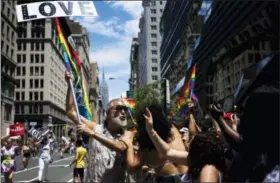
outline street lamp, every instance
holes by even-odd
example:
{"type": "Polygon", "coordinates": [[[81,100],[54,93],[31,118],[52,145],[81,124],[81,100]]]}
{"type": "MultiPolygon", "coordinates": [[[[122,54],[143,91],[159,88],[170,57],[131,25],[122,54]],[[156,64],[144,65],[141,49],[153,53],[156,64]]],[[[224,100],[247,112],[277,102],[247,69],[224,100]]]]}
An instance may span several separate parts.
{"type": "Polygon", "coordinates": [[[122,78],[119,78],[109,77],[109,80],[117,80],[115,79],[120,80],[122,80],[129,83],[130,84],[134,86],[136,86],[136,84],[130,81],[128,81],[122,78]]]}

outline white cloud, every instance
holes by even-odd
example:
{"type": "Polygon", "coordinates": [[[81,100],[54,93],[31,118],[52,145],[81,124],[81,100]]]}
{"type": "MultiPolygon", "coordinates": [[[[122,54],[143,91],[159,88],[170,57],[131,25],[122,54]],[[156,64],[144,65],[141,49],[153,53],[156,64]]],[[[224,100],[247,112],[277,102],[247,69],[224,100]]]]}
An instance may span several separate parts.
{"type": "Polygon", "coordinates": [[[111,7],[115,8],[119,8],[126,12],[135,18],[139,19],[142,11],[142,1],[118,1],[116,2],[110,2],[111,6],[111,7]]]}

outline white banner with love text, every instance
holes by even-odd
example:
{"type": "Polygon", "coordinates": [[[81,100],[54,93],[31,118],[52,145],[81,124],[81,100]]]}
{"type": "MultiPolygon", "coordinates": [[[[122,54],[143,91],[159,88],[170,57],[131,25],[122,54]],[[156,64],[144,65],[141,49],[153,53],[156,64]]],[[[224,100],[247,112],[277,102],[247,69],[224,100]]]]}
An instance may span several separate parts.
{"type": "Polygon", "coordinates": [[[98,16],[95,6],[93,1],[47,1],[45,2],[37,2],[24,4],[16,5],[16,9],[17,17],[18,22],[22,22],[27,21],[41,19],[57,17],[79,16],[98,16]]]}

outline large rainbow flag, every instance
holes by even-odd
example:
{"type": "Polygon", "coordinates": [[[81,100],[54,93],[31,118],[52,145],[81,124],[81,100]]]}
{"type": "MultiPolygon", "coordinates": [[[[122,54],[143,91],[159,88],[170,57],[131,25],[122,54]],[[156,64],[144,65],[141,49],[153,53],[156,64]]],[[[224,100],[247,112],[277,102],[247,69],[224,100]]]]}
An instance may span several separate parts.
{"type": "Polygon", "coordinates": [[[76,102],[77,102],[80,115],[89,120],[93,120],[93,116],[92,116],[90,108],[88,95],[87,93],[85,79],[82,66],[82,63],[76,51],[75,50],[68,41],[69,40],[65,38],[70,36],[71,35],[64,35],[62,31],[60,23],[59,18],[56,17],[55,20],[57,30],[60,42],[62,46],[63,55],[64,59],[64,62],[66,69],[72,73],[74,77],[74,82],[76,98],[76,102]]]}

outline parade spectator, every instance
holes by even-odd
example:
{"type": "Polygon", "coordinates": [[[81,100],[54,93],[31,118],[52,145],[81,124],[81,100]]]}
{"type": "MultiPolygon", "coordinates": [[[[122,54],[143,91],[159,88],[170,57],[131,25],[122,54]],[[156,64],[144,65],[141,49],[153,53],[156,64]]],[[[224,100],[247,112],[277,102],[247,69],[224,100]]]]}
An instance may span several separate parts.
{"type": "MultiPolygon", "coordinates": [[[[127,152],[127,161],[128,167],[131,171],[140,169],[143,165],[147,165],[149,168],[153,168],[155,172],[156,178],[156,182],[175,182],[181,179],[181,176],[187,172],[188,168],[186,165],[179,165],[172,161],[172,159],[170,160],[165,159],[161,154],[157,152],[156,148],[153,143],[149,137],[148,132],[145,126],[145,119],[143,115],[145,109],[140,112],[140,113],[136,119],[138,127],[138,135],[137,140],[140,144],[139,154],[135,154],[132,145],[132,137],[130,138],[123,139],[127,144],[129,148],[127,152]]],[[[171,147],[178,150],[185,151],[185,147],[180,133],[178,129],[173,125],[167,121],[167,119],[162,110],[160,106],[150,106],[149,108],[154,117],[155,121],[153,124],[153,126],[161,138],[171,147]]]]}
{"type": "MultiPolygon", "coordinates": [[[[68,86],[68,91],[66,99],[66,108],[68,117],[78,126],[77,129],[78,132],[86,134],[90,136],[88,151],[88,160],[87,173],[85,177],[85,182],[101,182],[105,183],[120,182],[130,182],[134,181],[132,177],[128,174],[127,174],[125,162],[124,155],[128,147],[124,142],[120,140],[121,136],[126,134],[124,129],[127,125],[127,108],[121,99],[114,99],[110,101],[107,107],[106,114],[106,118],[103,124],[98,124],[93,121],[90,121],[82,117],[80,117],[82,124],[79,124],[76,111],[74,105],[73,97],[70,93],[70,86],[68,86]]],[[[69,84],[69,81],[73,80],[73,76],[70,73],[66,72],[66,80],[69,84]]]]}

